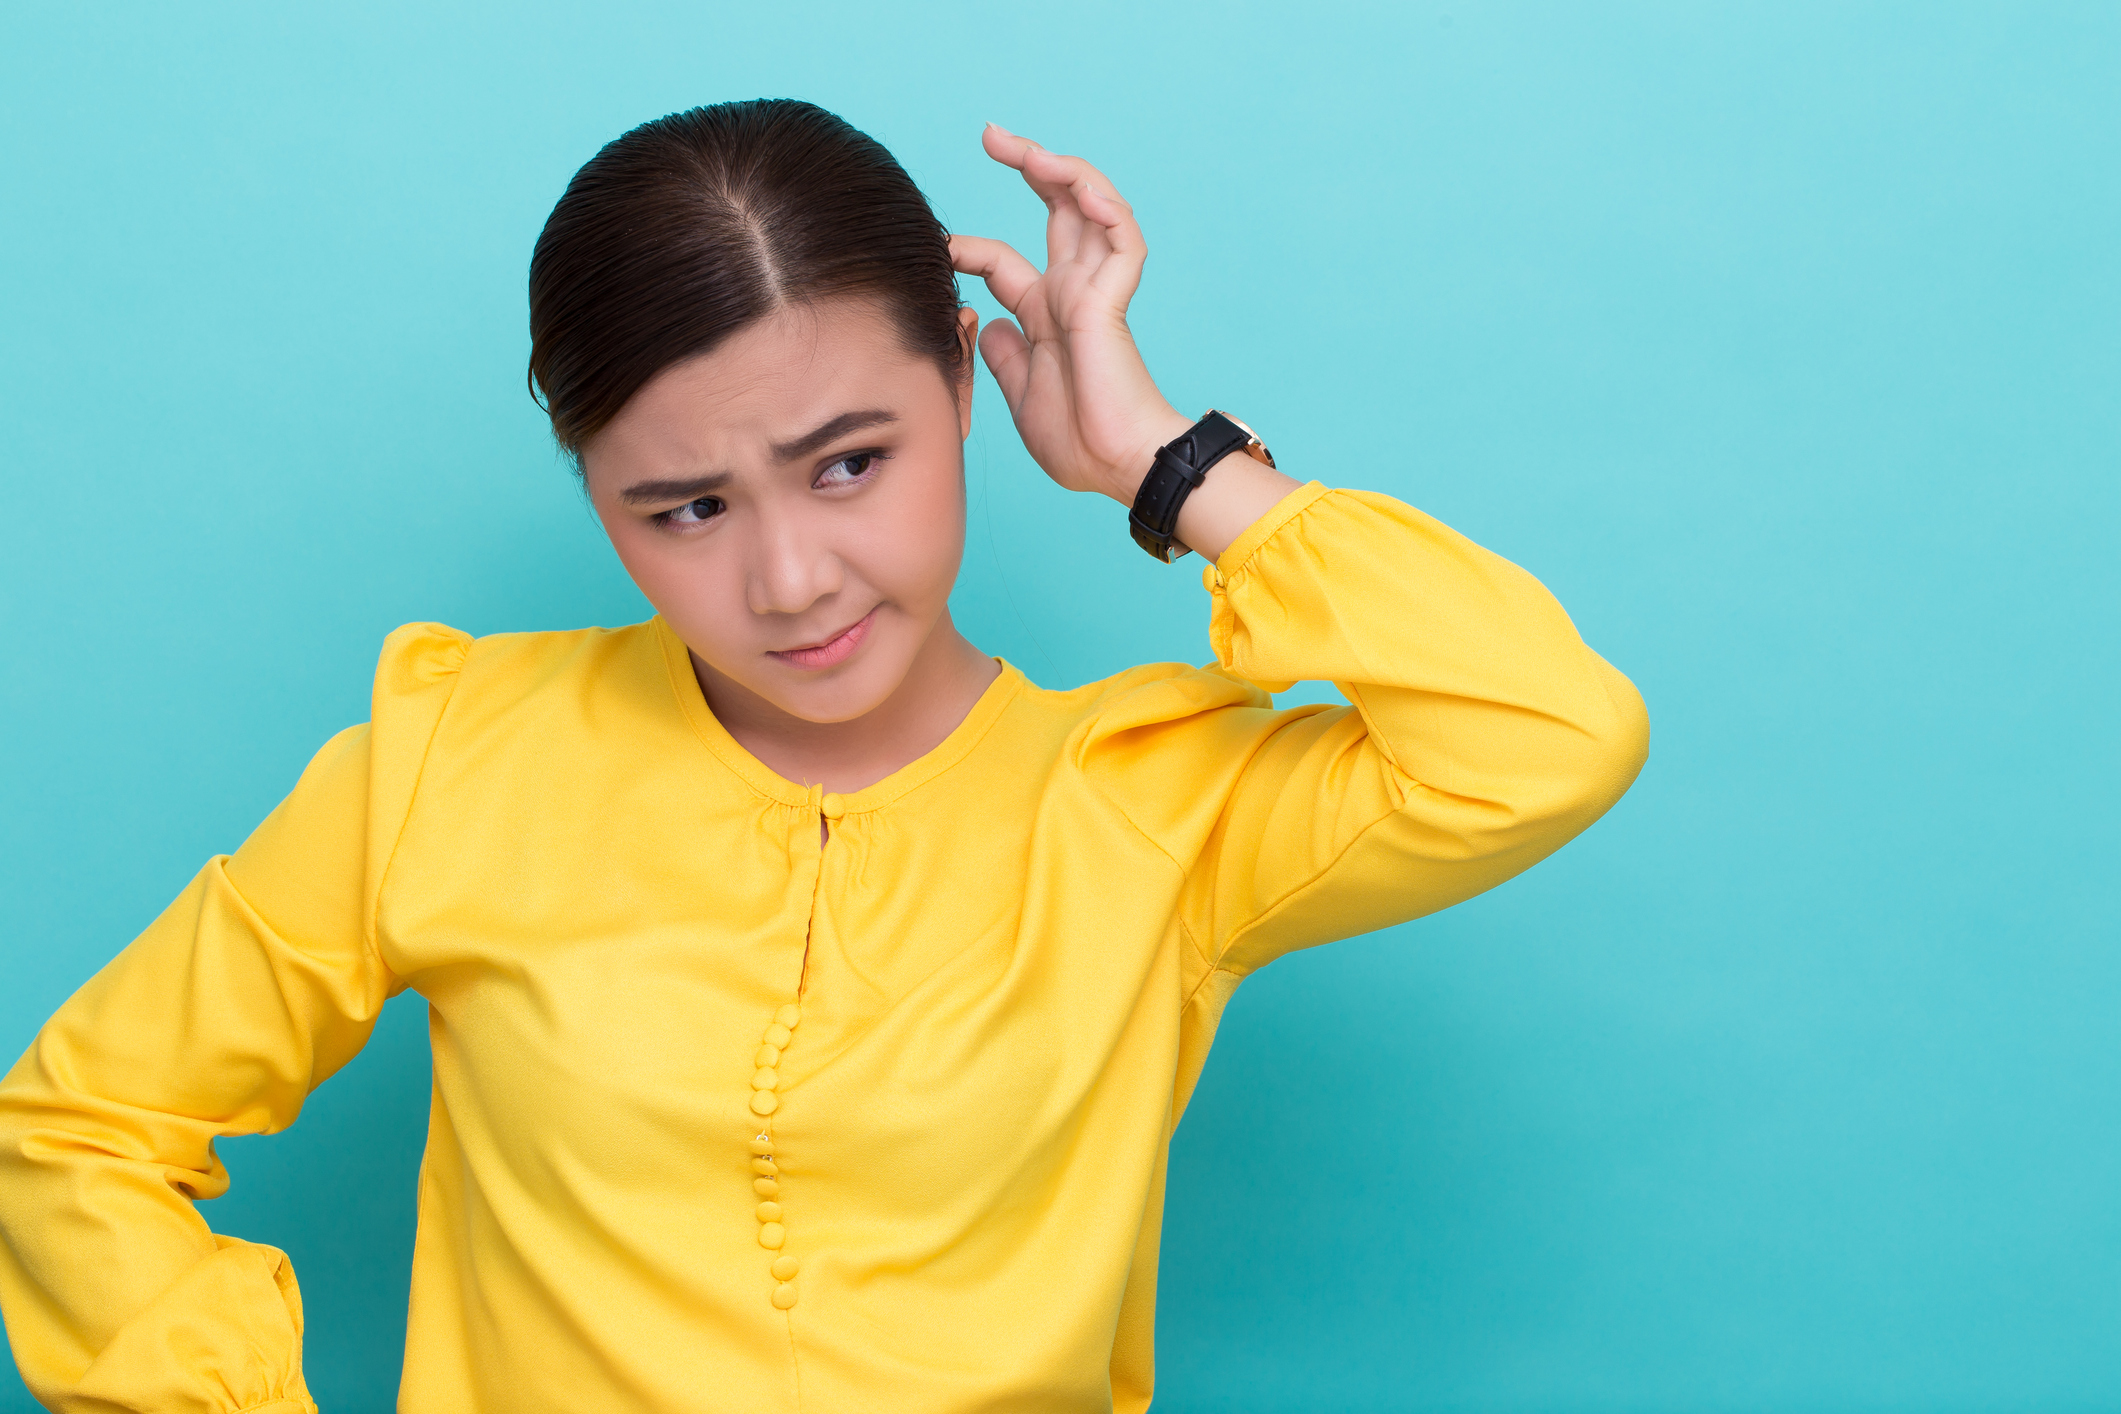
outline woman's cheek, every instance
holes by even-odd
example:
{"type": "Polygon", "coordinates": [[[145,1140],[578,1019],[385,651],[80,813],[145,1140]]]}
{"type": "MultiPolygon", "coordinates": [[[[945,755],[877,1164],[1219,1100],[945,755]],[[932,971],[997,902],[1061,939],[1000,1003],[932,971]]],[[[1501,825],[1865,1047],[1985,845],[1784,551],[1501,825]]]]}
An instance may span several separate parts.
{"type": "Polygon", "coordinates": [[[653,530],[632,540],[621,555],[622,563],[651,605],[685,643],[718,668],[744,658],[741,646],[730,641],[731,632],[750,625],[751,616],[744,607],[741,583],[728,577],[722,564],[687,552],[687,542],[653,530]]]}
{"type": "Polygon", "coordinates": [[[906,545],[918,547],[917,563],[908,567],[933,598],[946,601],[961,564],[965,531],[965,498],[962,471],[955,458],[936,457],[935,470],[923,478],[909,511],[911,523],[903,530],[906,545]]]}

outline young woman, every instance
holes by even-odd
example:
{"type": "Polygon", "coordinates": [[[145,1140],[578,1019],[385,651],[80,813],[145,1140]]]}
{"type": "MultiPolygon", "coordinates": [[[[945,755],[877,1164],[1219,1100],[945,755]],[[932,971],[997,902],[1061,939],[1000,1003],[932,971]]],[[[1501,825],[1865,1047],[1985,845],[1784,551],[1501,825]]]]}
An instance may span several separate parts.
{"type": "Polygon", "coordinates": [[[0,1294],[15,1355],[38,1398],[64,1410],[305,1411],[299,1293],[283,1253],[207,1231],[192,1202],[224,1190],[214,1137],[277,1131],[364,1042],[385,999],[411,987],[429,1003],[434,1072],[401,1407],[418,1413],[1087,1410],[1146,1408],[1167,1147],[1233,988],[1285,952],[1402,922],[1494,887],[1581,832],[1629,786],[1647,751],[1643,705],[1534,578],[1394,498],[1293,480],[1230,418],[1180,414],[1161,398],[1126,330],[1145,245],[1128,207],[1097,169],[990,126],[985,151],[1020,172],[1050,211],[1044,271],[999,241],[945,234],[904,172],[876,143],[810,104],[769,100],[699,109],[642,126],[603,149],[569,184],[531,260],[532,377],[612,542],[657,615],[631,628],[473,637],[434,623],[403,627],[384,643],[369,721],[327,742],[281,807],[55,1014],[0,1089],[0,1294]],[[946,609],[962,546],[975,341],[1037,463],[1065,489],[1112,498],[1114,534],[1205,560],[1212,665],[1149,664],[1073,690],[1046,690],[965,640],[946,609]],[[1353,706],[1274,709],[1269,693],[1302,678],[1338,682],[1353,706]],[[1016,318],[977,331],[953,270],[978,275],[1016,318]]]}

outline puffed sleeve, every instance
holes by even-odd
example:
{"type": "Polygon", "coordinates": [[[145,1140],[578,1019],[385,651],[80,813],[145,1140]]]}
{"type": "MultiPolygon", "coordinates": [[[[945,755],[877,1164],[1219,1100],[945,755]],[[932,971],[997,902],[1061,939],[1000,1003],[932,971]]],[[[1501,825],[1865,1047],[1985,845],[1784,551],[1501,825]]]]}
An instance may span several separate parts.
{"type": "Polygon", "coordinates": [[[13,1353],[33,1394],[49,1408],[83,1413],[224,1414],[315,1410],[301,1373],[302,1305],[294,1275],[282,1251],[210,1232],[193,1203],[225,1192],[229,1176],[212,1148],[216,1137],[278,1132],[293,1122],[308,1094],[361,1049],[387,999],[403,987],[378,955],[373,929],[373,901],[468,639],[448,628],[415,624],[390,636],[380,661],[372,721],[336,735],[318,752],[290,794],[233,855],[213,858],[159,918],[57,1010],[0,1086],[0,1305],[13,1353]]]}
{"type": "Polygon", "coordinates": [[[1208,965],[1242,975],[1289,951],[1401,923],[1468,898],[1525,870],[1589,826],[1627,790],[1647,757],[1648,717],[1633,684],[1584,644],[1562,606],[1533,576],[1403,502],[1379,493],[1328,489],[1315,481],[1289,494],[1203,571],[1211,594],[1212,667],[1146,676],[1114,694],[1083,743],[1083,765],[1184,871],[1181,920],[1208,965]],[[1351,705],[1275,710],[1269,695],[1301,680],[1332,680],[1351,705]]]}

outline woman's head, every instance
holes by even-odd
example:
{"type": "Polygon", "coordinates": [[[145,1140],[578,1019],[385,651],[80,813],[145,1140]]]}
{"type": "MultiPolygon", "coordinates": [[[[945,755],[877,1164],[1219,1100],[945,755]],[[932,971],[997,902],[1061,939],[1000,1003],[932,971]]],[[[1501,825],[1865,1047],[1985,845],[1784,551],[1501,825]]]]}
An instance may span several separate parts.
{"type": "Polygon", "coordinates": [[[801,719],[832,722],[862,715],[894,693],[946,614],[963,542],[962,442],[969,429],[974,316],[959,304],[946,234],[910,178],[880,145],[816,106],[785,99],[700,107],[646,124],[612,142],[578,172],[544,227],[530,266],[531,377],[624,564],[658,611],[714,675],[801,719]],[[822,664],[785,653],[867,620],[854,653],[822,664]]]}

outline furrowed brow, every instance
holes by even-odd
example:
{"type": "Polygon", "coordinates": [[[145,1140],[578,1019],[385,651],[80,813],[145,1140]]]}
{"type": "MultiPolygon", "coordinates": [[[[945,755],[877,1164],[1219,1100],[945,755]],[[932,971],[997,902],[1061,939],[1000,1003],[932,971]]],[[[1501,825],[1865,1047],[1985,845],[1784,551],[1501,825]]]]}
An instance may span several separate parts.
{"type": "MultiPolygon", "coordinates": [[[[782,462],[794,461],[812,454],[855,431],[897,422],[896,414],[886,409],[864,409],[839,414],[812,431],[788,442],[771,444],[770,449],[775,458],[782,462]]],[[[648,504],[673,501],[688,501],[720,489],[730,481],[732,473],[720,472],[697,477],[644,481],[625,488],[619,497],[626,504],[648,504]]]]}
{"type": "Polygon", "coordinates": [[[722,487],[731,479],[731,473],[724,472],[690,478],[643,481],[627,487],[619,494],[625,504],[636,505],[673,501],[686,502],[704,496],[722,487]]]}
{"type": "Polygon", "coordinates": [[[772,445],[771,449],[777,460],[785,462],[793,461],[812,454],[852,432],[897,421],[895,413],[881,409],[868,409],[843,413],[829,420],[811,432],[786,443],[772,445]]]}

